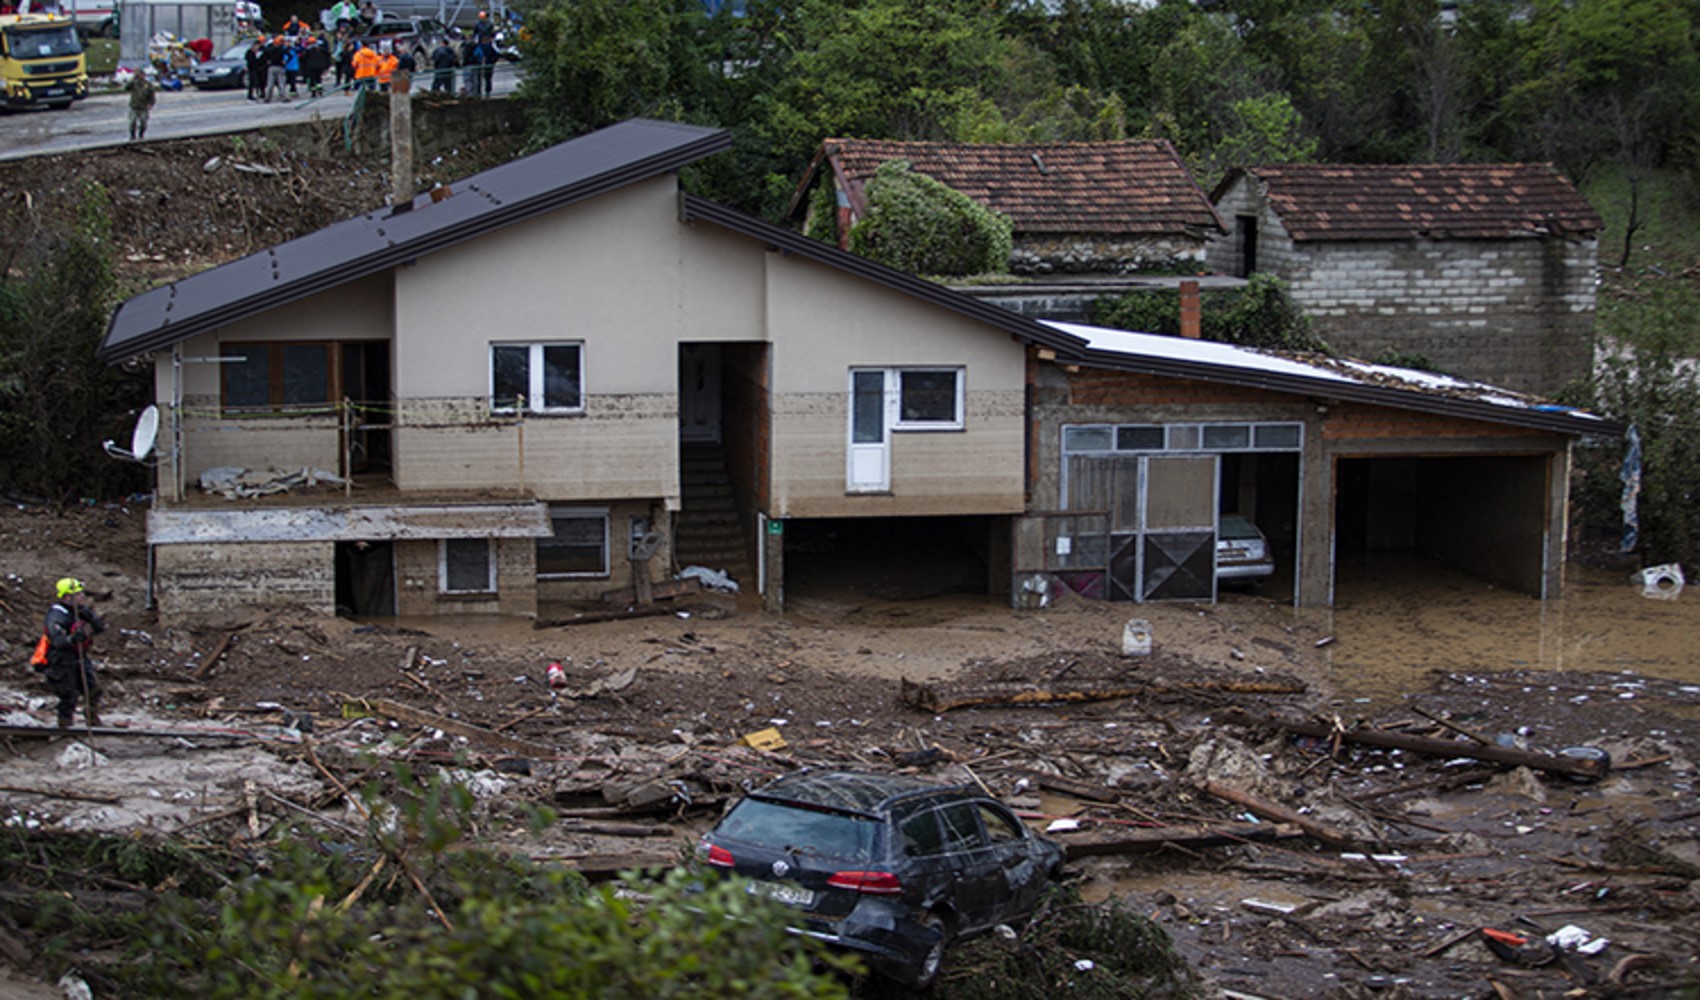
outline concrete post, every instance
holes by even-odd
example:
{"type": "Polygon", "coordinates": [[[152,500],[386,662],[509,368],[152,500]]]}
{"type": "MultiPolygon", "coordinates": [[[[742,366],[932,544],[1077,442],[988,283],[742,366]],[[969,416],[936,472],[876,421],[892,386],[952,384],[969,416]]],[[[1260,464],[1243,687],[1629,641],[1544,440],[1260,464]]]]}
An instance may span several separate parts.
{"type": "Polygon", "coordinates": [[[410,88],[411,78],[409,73],[399,72],[392,75],[390,99],[391,165],[392,171],[392,205],[398,208],[411,205],[414,192],[414,154],[410,88]]]}

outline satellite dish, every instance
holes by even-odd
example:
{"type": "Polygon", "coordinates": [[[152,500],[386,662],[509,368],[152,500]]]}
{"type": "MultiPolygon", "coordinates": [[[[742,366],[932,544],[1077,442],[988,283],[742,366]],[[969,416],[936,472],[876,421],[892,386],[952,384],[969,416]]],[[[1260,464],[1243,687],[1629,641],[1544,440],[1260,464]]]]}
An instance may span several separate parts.
{"type": "Polygon", "coordinates": [[[123,460],[143,462],[152,452],[156,444],[159,422],[157,406],[149,405],[140,414],[133,431],[131,450],[125,451],[110,440],[103,442],[103,448],[109,456],[123,460]]]}
{"type": "Polygon", "coordinates": [[[146,459],[152,451],[155,445],[159,424],[159,413],[156,405],[149,405],[141,412],[133,432],[131,454],[138,461],[146,459]]]}

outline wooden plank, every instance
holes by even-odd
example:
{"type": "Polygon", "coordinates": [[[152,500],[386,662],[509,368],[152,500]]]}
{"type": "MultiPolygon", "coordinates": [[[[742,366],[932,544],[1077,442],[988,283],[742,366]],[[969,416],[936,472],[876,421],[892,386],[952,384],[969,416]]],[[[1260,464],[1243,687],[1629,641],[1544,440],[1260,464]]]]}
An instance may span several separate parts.
{"type": "Polygon", "coordinates": [[[1197,786],[1214,796],[1244,807],[1267,819],[1296,826],[1313,838],[1339,846],[1352,846],[1356,841],[1342,832],[1304,816],[1284,806],[1263,800],[1245,792],[1217,782],[1205,780],[1197,786]]]}
{"type": "MultiPolygon", "coordinates": [[[[698,594],[701,590],[701,581],[694,577],[679,579],[672,579],[649,583],[650,595],[651,600],[665,600],[698,594]]],[[[603,592],[600,596],[602,601],[612,604],[629,604],[640,601],[640,597],[635,586],[603,592]]]]}
{"type": "Polygon", "coordinates": [[[1402,750],[1431,756],[1468,758],[1516,767],[1523,766],[1550,773],[1597,779],[1609,772],[1609,763],[1600,759],[1566,757],[1497,746],[1480,746],[1456,740],[1433,739],[1377,730],[1339,729],[1330,725],[1270,717],[1255,717],[1241,710],[1225,714],[1225,719],[1248,725],[1262,725],[1321,739],[1336,739],[1355,744],[1402,750]]]}
{"type": "Polygon", "coordinates": [[[204,681],[239,632],[248,627],[252,623],[244,622],[228,632],[222,637],[199,667],[191,675],[191,680],[198,682],[204,681]]]}
{"type": "Polygon", "coordinates": [[[957,708],[981,705],[1022,706],[1101,701],[1130,697],[1149,691],[1210,691],[1263,694],[1298,694],[1306,690],[1302,682],[1277,676],[1264,678],[1227,676],[1195,679],[1166,679],[1159,677],[1129,677],[1110,680],[1062,681],[1041,685],[1034,682],[1010,682],[981,685],[931,685],[902,680],[899,699],[910,707],[937,714],[957,708]]]}
{"type": "Polygon", "coordinates": [[[1218,826],[1193,825],[1151,828],[1140,828],[1100,826],[1090,831],[1048,834],[1064,847],[1067,860],[1071,861],[1087,857],[1145,853],[1172,846],[1194,849],[1239,845],[1249,841],[1263,842],[1302,837],[1304,833],[1295,826],[1284,824],[1235,824],[1218,826]]]}
{"type": "Polygon", "coordinates": [[[372,699],[368,704],[379,713],[400,722],[411,725],[436,728],[451,734],[464,737],[473,743],[502,749],[515,754],[537,758],[554,756],[554,748],[534,743],[431,713],[387,699],[372,699]]]}

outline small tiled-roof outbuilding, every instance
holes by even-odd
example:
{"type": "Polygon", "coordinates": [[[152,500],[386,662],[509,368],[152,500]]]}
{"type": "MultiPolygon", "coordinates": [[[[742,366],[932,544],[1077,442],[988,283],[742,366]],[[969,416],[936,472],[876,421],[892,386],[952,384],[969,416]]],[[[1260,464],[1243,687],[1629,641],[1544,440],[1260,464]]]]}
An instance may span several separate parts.
{"type": "Polygon", "coordinates": [[[1595,265],[1602,218],[1568,179],[1550,164],[1449,164],[1389,165],[1281,164],[1241,167],[1228,173],[1211,196],[1227,232],[1213,242],[1206,257],[1212,269],[1229,275],[1274,274],[1288,283],[1294,298],[1311,316],[1316,332],[1339,352],[1362,357],[1421,357],[1447,373],[1549,395],[1586,372],[1591,363],[1595,265]]]}
{"type": "Polygon", "coordinates": [[[1016,272],[1128,272],[1202,259],[1206,239],[1223,230],[1223,223],[1171,144],[1164,139],[1088,143],[974,144],[834,138],[822,143],[794,196],[790,212],[798,218],[809,209],[808,192],[824,177],[836,186],[838,243],[847,247],[849,228],[867,213],[866,185],[881,164],[896,159],[1013,220],[1016,249],[1011,265],[1016,272]]]}

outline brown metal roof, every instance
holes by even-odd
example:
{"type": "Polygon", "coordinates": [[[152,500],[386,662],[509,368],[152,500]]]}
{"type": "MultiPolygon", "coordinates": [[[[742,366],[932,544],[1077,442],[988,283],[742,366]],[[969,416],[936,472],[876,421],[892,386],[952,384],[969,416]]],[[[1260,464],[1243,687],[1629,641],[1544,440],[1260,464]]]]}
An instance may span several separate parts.
{"type": "Polygon", "coordinates": [[[808,186],[823,155],[850,194],[853,211],[860,216],[866,209],[863,187],[882,162],[905,159],[916,170],[1011,218],[1018,233],[1117,233],[1168,234],[1224,229],[1223,223],[1168,140],[1134,140],[1114,142],[991,145],[828,138],[803,184],[808,186]]]}
{"type": "Polygon", "coordinates": [[[485,233],[646,178],[663,174],[730,147],[731,134],[723,130],[650,120],[633,120],[591,133],[478,174],[453,185],[453,195],[435,203],[426,193],[400,209],[362,215],[130,298],[115,311],[98,355],[104,361],[118,361],[160,348],[477,237],[485,233]]]}
{"type": "Polygon", "coordinates": [[[1604,228],[1600,215],[1552,164],[1333,165],[1323,164],[1286,164],[1243,167],[1228,173],[1211,197],[1217,202],[1239,178],[1249,175],[1262,185],[1270,207],[1295,241],[1408,239],[1415,238],[1495,239],[1551,235],[1592,235],[1604,228]]]}

